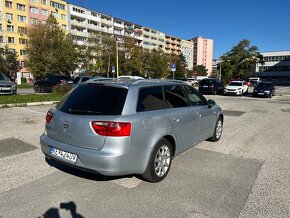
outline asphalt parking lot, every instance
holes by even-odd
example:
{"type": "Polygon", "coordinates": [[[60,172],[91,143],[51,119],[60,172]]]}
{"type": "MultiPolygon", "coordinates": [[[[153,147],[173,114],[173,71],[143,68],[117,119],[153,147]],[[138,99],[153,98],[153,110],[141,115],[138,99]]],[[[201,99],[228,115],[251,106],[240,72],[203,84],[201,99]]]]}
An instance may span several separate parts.
{"type": "Polygon", "coordinates": [[[163,182],[156,184],[147,183],[133,176],[117,177],[108,177],[76,171],[53,162],[46,163],[40,149],[39,138],[43,131],[45,115],[50,106],[43,106],[12,108],[0,108],[0,217],[173,217],[290,217],[290,140],[289,128],[290,118],[290,97],[284,96],[276,96],[272,99],[260,98],[225,96],[212,96],[208,95],[205,97],[214,99],[223,109],[225,114],[224,132],[220,141],[216,143],[206,141],[189,150],[174,160],[171,170],[168,176],[163,182]]]}

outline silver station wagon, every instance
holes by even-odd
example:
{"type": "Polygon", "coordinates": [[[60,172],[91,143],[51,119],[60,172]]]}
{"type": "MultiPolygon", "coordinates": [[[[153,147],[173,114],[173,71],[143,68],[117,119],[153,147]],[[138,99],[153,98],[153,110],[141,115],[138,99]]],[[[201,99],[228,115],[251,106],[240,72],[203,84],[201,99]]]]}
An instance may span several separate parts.
{"type": "Polygon", "coordinates": [[[213,100],[207,100],[194,88],[179,81],[169,80],[126,80],[122,81],[108,81],[85,83],[80,85],[67,94],[63,100],[49,110],[46,116],[46,125],[44,134],[40,138],[42,150],[46,157],[79,169],[94,171],[104,175],[110,176],[134,174],[141,174],[144,179],[151,182],[158,182],[164,179],[168,174],[173,158],[197,144],[205,140],[217,141],[221,138],[224,117],[222,110],[213,100]]]}

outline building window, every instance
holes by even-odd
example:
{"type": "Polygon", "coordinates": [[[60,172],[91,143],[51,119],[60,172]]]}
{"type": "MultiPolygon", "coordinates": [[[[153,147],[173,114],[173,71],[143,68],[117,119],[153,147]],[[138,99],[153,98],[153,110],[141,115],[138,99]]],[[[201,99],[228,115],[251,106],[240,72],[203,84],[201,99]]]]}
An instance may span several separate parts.
{"type": "Polygon", "coordinates": [[[67,28],[67,26],[66,25],[62,25],[62,28],[65,32],[67,28]]]}
{"type": "Polygon", "coordinates": [[[15,42],[15,38],[13,37],[8,37],[8,44],[14,44],[15,42]]]}
{"type": "Polygon", "coordinates": [[[7,31],[10,32],[14,32],[14,26],[12,25],[7,25],[7,31]]]}
{"type": "Polygon", "coordinates": [[[47,5],[47,0],[41,0],[41,2],[43,5],[47,5]]]}
{"type": "Polygon", "coordinates": [[[85,12],[86,11],[73,7],[73,11],[79,13],[84,14],[85,12]]]}
{"type": "Polygon", "coordinates": [[[41,13],[43,16],[48,16],[48,11],[44,9],[43,10],[42,8],[41,13]]]}
{"type": "Polygon", "coordinates": [[[57,3],[53,1],[51,1],[50,4],[50,6],[58,9],[65,10],[65,5],[58,3],[57,3]]]}
{"type": "Polygon", "coordinates": [[[62,20],[67,20],[67,16],[64,14],[61,15],[62,20]]]}
{"type": "Polygon", "coordinates": [[[24,16],[18,15],[18,21],[21,22],[26,22],[26,16],[24,16]]]}
{"type": "Polygon", "coordinates": [[[5,6],[8,8],[12,8],[12,2],[10,1],[5,1],[5,6]]]}
{"type": "Polygon", "coordinates": [[[30,7],[30,12],[35,14],[39,14],[39,12],[38,8],[32,7],[30,7]]]}
{"type": "Polygon", "coordinates": [[[20,35],[28,34],[27,33],[27,28],[25,27],[18,27],[18,31],[20,35]]]}
{"type": "Polygon", "coordinates": [[[25,11],[25,5],[17,3],[17,9],[20,11],[25,11]]]}
{"type": "Polygon", "coordinates": [[[34,18],[30,18],[30,22],[33,26],[34,25],[38,23],[38,19],[34,18]]]}
{"type": "Polygon", "coordinates": [[[31,2],[38,3],[38,0],[30,0],[31,2]]]}
{"type": "Polygon", "coordinates": [[[11,21],[13,21],[13,14],[10,13],[6,13],[6,18],[9,24],[11,21]]]}
{"type": "Polygon", "coordinates": [[[20,55],[22,56],[26,56],[27,55],[27,51],[25,50],[20,50],[20,55]]]}
{"type": "Polygon", "coordinates": [[[24,45],[28,44],[27,43],[27,39],[19,38],[19,44],[24,45]]]}
{"type": "Polygon", "coordinates": [[[57,19],[58,17],[58,13],[57,12],[53,12],[52,10],[51,14],[53,17],[57,19]]]}
{"type": "Polygon", "coordinates": [[[0,31],[4,30],[3,29],[3,26],[0,22],[0,31]]]}
{"type": "Polygon", "coordinates": [[[3,40],[3,36],[0,36],[0,43],[1,43],[5,42],[3,40]]]}

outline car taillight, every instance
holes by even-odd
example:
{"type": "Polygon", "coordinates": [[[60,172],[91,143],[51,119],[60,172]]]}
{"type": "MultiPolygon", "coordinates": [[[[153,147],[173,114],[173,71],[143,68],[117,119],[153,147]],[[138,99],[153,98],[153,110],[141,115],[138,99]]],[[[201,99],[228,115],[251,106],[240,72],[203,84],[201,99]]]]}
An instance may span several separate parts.
{"type": "Polygon", "coordinates": [[[114,136],[118,137],[125,136],[130,136],[131,130],[131,123],[121,122],[100,121],[99,121],[92,121],[91,124],[94,131],[98,134],[104,136],[114,136]]]}
{"type": "Polygon", "coordinates": [[[46,115],[46,123],[48,124],[51,120],[53,117],[53,113],[49,111],[48,111],[46,115]]]}

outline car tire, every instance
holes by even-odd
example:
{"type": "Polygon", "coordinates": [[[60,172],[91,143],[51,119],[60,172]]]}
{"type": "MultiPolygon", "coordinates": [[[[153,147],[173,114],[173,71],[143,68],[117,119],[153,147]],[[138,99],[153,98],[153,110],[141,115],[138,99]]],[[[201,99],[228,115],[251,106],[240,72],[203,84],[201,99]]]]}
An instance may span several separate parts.
{"type": "Polygon", "coordinates": [[[170,169],[172,160],[173,152],[172,144],[167,140],[163,138],[157,143],[150,156],[148,164],[146,170],[142,176],[144,180],[154,183],[162,181],[167,175],[170,169]]]}
{"type": "Polygon", "coordinates": [[[33,88],[35,92],[36,93],[40,93],[41,91],[40,87],[38,86],[40,85],[34,85],[33,88]]]}
{"type": "Polygon", "coordinates": [[[221,117],[219,117],[216,123],[213,136],[207,140],[214,142],[219,141],[219,140],[221,137],[223,129],[223,121],[221,117]]]}
{"type": "Polygon", "coordinates": [[[268,97],[271,98],[272,98],[273,93],[271,91],[268,97]]]}

